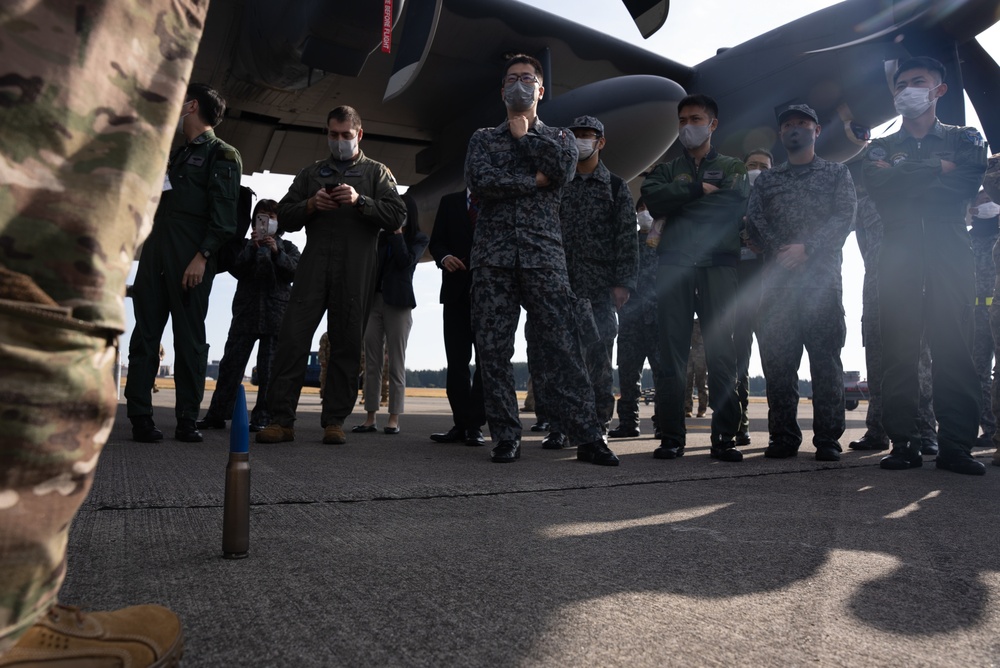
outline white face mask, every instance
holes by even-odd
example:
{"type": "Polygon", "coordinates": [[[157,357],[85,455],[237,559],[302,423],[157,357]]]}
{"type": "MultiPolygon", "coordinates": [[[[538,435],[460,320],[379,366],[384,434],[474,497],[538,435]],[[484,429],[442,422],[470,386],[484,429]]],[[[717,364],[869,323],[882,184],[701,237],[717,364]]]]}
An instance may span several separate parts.
{"type": "Polygon", "coordinates": [[[273,218],[269,218],[268,222],[267,233],[268,236],[273,236],[277,233],[278,227],[278,223],[277,219],[273,218]]]}
{"type": "Polygon", "coordinates": [[[588,139],[578,138],[575,140],[579,155],[579,161],[586,161],[595,153],[597,141],[596,139],[588,139]]]}
{"type": "MultiPolygon", "coordinates": [[[[181,115],[176,128],[176,132],[180,134],[184,134],[184,119],[191,113],[189,112],[181,115]]],[[[187,105],[194,100],[187,100],[182,106],[182,108],[187,105]]]]}
{"type": "Polygon", "coordinates": [[[980,204],[976,207],[977,211],[974,217],[981,219],[986,219],[993,218],[1000,215],[1000,204],[991,201],[980,204]]]}
{"type": "Polygon", "coordinates": [[[753,186],[756,179],[763,171],[759,169],[754,169],[747,172],[748,180],[750,185],[753,186]]]}
{"type": "Polygon", "coordinates": [[[931,88],[907,87],[895,95],[894,100],[894,105],[897,112],[905,118],[910,119],[916,118],[923,114],[932,105],[931,94],[938,86],[931,88]]]}
{"type": "Polygon", "coordinates": [[[647,209],[637,213],[637,221],[640,231],[648,232],[651,227],[654,219],[647,209]]]}
{"type": "Polygon", "coordinates": [[[712,133],[711,124],[705,125],[695,125],[689,124],[680,129],[679,138],[683,146],[689,150],[695,149],[703,145],[710,138],[712,133]]]}
{"type": "Polygon", "coordinates": [[[338,140],[328,139],[329,150],[335,159],[343,161],[351,160],[357,152],[358,146],[358,137],[348,140],[338,140]]]}

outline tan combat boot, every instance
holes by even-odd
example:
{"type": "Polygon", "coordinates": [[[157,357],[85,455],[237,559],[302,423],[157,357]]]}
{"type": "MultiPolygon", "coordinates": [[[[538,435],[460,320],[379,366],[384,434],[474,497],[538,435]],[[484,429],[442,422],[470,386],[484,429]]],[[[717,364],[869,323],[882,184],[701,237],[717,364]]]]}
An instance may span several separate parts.
{"type": "Polygon", "coordinates": [[[0,667],[56,666],[73,666],[79,668],[113,666],[172,668],[179,666],[183,650],[183,637],[180,619],[168,609],[157,605],[141,605],[110,612],[85,613],[77,608],[57,604],[25,633],[14,647],[0,658],[0,667]]]}
{"type": "Polygon", "coordinates": [[[294,441],[294,428],[288,427],[284,427],[276,423],[272,423],[259,431],[256,436],[256,442],[261,443],[278,443],[294,441]]]}
{"type": "Polygon", "coordinates": [[[342,425],[331,424],[324,429],[323,444],[346,444],[346,436],[342,425]]]}

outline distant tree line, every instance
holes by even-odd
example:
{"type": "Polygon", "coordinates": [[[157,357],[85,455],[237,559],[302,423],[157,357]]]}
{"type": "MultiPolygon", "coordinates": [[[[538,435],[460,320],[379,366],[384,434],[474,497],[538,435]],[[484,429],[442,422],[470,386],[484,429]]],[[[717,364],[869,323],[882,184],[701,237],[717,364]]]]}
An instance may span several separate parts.
{"type": "MultiPolygon", "coordinates": [[[[406,372],[406,381],[407,387],[418,388],[446,388],[446,369],[432,370],[408,370],[406,372]]],[[[513,367],[516,390],[527,390],[528,372],[527,362],[514,362],[513,367]]],[[[750,378],[750,386],[749,391],[751,396],[766,396],[766,383],[763,376],[755,376],[750,378]]],[[[812,395],[810,380],[799,379],[799,391],[801,396],[808,397],[812,395]]],[[[644,388],[653,386],[652,370],[644,369],[641,383],[644,388]]],[[[615,392],[619,392],[617,369],[614,373],[615,392]]]]}

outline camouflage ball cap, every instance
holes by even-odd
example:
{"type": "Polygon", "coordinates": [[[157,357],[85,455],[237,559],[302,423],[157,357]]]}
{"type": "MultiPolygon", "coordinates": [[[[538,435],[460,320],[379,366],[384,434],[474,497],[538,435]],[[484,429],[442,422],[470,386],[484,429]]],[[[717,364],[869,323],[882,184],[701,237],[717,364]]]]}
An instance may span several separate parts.
{"type": "Polygon", "coordinates": [[[604,127],[602,122],[593,116],[585,115],[576,118],[569,127],[570,130],[581,128],[586,128],[596,130],[599,136],[604,136],[604,127]]]}
{"type": "Polygon", "coordinates": [[[778,119],[779,126],[790,116],[796,114],[807,116],[817,124],[819,124],[818,113],[809,106],[805,104],[795,104],[789,106],[779,114],[778,119]]]}

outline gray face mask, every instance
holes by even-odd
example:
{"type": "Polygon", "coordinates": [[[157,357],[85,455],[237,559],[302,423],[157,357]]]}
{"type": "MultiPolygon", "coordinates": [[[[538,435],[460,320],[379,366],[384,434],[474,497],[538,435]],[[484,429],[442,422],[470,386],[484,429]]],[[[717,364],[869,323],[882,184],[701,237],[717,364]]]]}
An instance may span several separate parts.
{"type": "Polygon", "coordinates": [[[513,111],[526,111],[530,109],[534,103],[535,85],[518,81],[505,86],[504,93],[504,101],[506,106],[513,111]]]}
{"type": "Polygon", "coordinates": [[[335,159],[343,161],[351,160],[357,152],[358,146],[358,138],[348,140],[338,140],[328,139],[328,144],[330,152],[335,159]]]}
{"type": "Polygon", "coordinates": [[[578,149],[579,161],[587,161],[596,151],[596,145],[598,140],[594,139],[587,139],[577,138],[575,141],[578,149]]]}
{"type": "Polygon", "coordinates": [[[792,127],[781,132],[780,138],[783,146],[789,152],[796,152],[809,147],[815,144],[816,138],[815,131],[801,127],[792,127]]]}
{"type": "Polygon", "coordinates": [[[711,125],[695,125],[689,124],[680,129],[679,138],[683,146],[689,150],[695,149],[703,145],[712,135],[711,125]]]}

